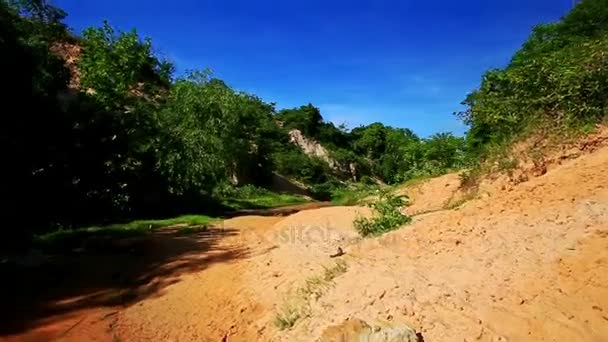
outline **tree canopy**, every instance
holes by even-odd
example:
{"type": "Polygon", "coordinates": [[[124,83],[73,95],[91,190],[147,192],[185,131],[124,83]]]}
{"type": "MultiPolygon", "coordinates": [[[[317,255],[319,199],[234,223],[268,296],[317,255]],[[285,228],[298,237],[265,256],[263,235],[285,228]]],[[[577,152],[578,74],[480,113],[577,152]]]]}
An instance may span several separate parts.
{"type": "Polygon", "coordinates": [[[467,137],[469,147],[480,153],[487,146],[507,142],[528,132],[530,128],[540,125],[547,125],[553,129],[577,126],[595,122],[605,117],[608,98],[607,66],[608,36],[608,3],[604,0],[587,0],[581,2],[563,19],[554,23],[538,25],[519,51],[515,53],[509,65],[502,69],[491,69],[484,74],[479,88],[467,96],[463,103],[468,108],[457,115],[471,127],[467,137]]]}
{"type": "Polygon", "coordinates": [[[35,231],[165,212],[178,208],[200,208],[212,204],[214,189],[249,184],[264,186],[271,182],[274,173],[312,185],[367,179],[394,184],[418,177],[436,175],[463,167],[483,154],[488,146],[513,139],[535,125],[549,122],[554,128],[598,122],[605,118],[608,99],[608,5],[605,0],[585,0],[559,22],[537,26],[506,68],[486,71],[479,87],[464,99],[465,110],[457,114],[471,128],[464,138],[445,132],[422,138],[410,130],[374,123],[349,130],[324,120],[320,110],[311,103],[296,108],[279,110],[253,94],[237,91],[204,69],[175,78],[173,65],[157,56],[151,40],[140,36],[135,30],[123,32],[104,22],[100,27],[87,29],[78,37],[62,22],[67,13],[43,0],[0,1],[0,65],[3,69],[5,121],[0,130],[0,148],[6,162],[1,186],[12,203],[3,211],[8,223],[18,223],[25,212],[37,211],[35,221],[17,233],[25,235],[35,231]],[[289,131],[295,129],[323,146],[333,162],[309,155],[289,141],[289,131]],[[56,53],[58,44],[67,43],[78,47],[76,68],[72,68],[56,53]]]}

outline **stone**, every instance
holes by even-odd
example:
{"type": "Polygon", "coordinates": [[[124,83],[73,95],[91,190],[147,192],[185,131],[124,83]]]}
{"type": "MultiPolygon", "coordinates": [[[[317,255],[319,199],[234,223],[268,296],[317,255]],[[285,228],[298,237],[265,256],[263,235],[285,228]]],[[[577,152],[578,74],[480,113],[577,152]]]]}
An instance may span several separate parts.
{"type": "Polygon", "coordinates": [[[377,342],[418,342],[423,341],[422,335],[418,333],[409,326],[395,322],[375,324],[373,328],[365,321],[358,319],[351,319],[338,325],[327,327],[319,340],[323,342],[343,342],[354,341],[377,342]]]}

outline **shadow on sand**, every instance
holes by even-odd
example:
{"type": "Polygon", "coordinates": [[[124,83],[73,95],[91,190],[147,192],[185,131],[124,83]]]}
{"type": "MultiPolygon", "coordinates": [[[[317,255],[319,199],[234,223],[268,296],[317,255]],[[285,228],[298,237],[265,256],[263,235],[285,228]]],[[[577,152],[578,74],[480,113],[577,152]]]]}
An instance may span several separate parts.
{"type": "Polygon", "coordinates": [[[234,246],[229,247],[218,243],[222,239],[239,233],[233,229],[210,228],[186,235],[175,229],[162,229],[141,237],[121,239],[104,240],[94,244],[95,248],[89,248],[67,255],[54,255],[35,266],[28,266],[6,263],[0,264],[0,271],[2,275],[2,290],[0,294],[3,309],[0,315],[0,337],[30,331],[42,325],[53,324],[53,320],[80,310],[92,308],[126,306],[136,303],[144,299],[162,295],[166,287],[177,282],[182,275],[200,271],[214,263],[220,263],[247,257],[247,251],[244,247],[234,246]]]}
{"type": "MultiPolygon", "coordinates": [[[[186,234],[178,228],[158,229],[142,235],[130,237],[118,236],[86,236],[75,241],[75,245],[65,246],[64,253],[34,256],[34,262],[0,262],[0,273],[2,277],[2,290],[0,296],[3,310],[0,314],[0,341],[23,341],[22,334],[28,336],[26,340],[45,341],[61,336],[61,332],[32,332],[52,326],[59,326],[61,331],[69,330],[76,316],[76,324],[80,324],[83,310],[91,312],[102,308],[111,314],[124,307],[136,304],[146,299],[162,296],[167,287],[178,282],[183,275],[199,272],[215,263],[223,263],[249,257],[249,252],[245,245],[221,243],[223,239],[240,234],[239,230],[228,227],[221,228],[211,227],[206,229],[190,231],[186,234]]],[[[244,210],[223,214],[224,218],[248,215],[271,216],[286,216],[300,211],[330,206],[329,202],[315,202],[277,208],[244,210]]],[[[23,256],[18,259],[26,260],[32,256],[23,256]]]]}

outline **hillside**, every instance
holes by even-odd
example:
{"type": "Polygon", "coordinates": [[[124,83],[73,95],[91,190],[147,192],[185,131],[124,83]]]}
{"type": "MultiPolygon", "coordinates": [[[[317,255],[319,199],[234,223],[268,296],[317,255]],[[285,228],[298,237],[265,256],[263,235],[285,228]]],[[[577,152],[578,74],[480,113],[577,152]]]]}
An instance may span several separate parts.
{"type": "Polygon", "coordinates": [[[16,224],[31,210],[36,211],[35,221],[5,241],[20,241],[2,248],[25,248],[33,235],[63,228],[67,229],[151,217],[168,217],[192,213],[213,214],[235,210],[226,206],[226,194],[240,196],[254,188],[265,194],[277,177],[305,186],[303,191],[320,200],[330,200],[333,191],[345,186],[345,180],[378,179],[386,183],[396,183],[420,175],[437,174],[462,165],[464,139],[447,133],[423,139],[407,129],[390,127],[377,123],[348,130],[325,120],[318,108],[311,104],[289,109],[279,109],[255,95],[237,90],[205,69],[175,75],[175,64],[158,55],[151,40],[133,31],[122,31],[106,22],[76,35],[63,21],[67,13],[47,2],[25,0],[0,4],[2,44],[5,54],[6,83],[11,85],[6,108],[16,108],[2,131],[3,151],[12,167],[2,181],[8,197],[15,199],[7,210],[7,221],[16,224]]]}
{"type": "MultiPolygon", "coordinates": [[[[505,190],[496,187],[481,198],[471,200],[454,209],[443,209],[415,217],[412,225],[378,238],[361,240],[351,226],[356,213],[368,215],[364,208],[340,207],[307,210],[285,218],[246,216],[224,221],[220,228],[192,238],[189,242],[201,246],[158,266],[164,270],[146,276],[150,281],[125,290],[138,296],[131,305],[106,307],[102,299],[116,291],[93,293],[80,297],[82,310],[68,311],[50,326],[43,324],[25,336],[60,336],[62,341],[78,341],[93,334],[100,340],[147,341],[151,340],[216,341],[223,338],[229,341],[265,340],[308,341],[323,337],[322,341],[338,341],[337,337],[365,333],[361,324],[342,324],[347,320],[359,320],[388,329],[411,327],[428,341],[466,340],[495,341],[539,341],[543,340],[602,341],[608,338],[607,309],[608,223],[608,146],[603,142],[595,151],[553,166],[547,173],[505,190]],[[305,310],[305,315],[297,317],[291,330],[279,330],[274,322],[286,309],[305,310]],[[344,264],[326,281],[313,280],[335,268],[336,262],[344,264]],[[347,253],[338,259],[329,258],[338,245],[347,253]],[[311,296],[300,297],[298,289],[307,288],[311,296]]],[[[149,245],[158,250],[177,248],[176,241],[166,236],[149,245]]],[[[427,180],[427,187],[438,188],[446,184],[446,177],[427,180]]],[[[136,255],[147,256],[147,247],[142,247],[136,255]]],[[[443,198],[451,196],[448,187],[443,198]]]]}

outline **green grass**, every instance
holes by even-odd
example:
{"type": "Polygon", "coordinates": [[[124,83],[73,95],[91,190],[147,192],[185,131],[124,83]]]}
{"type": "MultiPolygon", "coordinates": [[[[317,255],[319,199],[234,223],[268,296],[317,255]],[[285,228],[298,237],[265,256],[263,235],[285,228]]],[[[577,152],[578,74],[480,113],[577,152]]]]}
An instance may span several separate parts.
{"type": "Polygon", "coordinates": [[[316,300],[322,296],[332,285],[333,280],[340,275],[346,272],[348,268],[346,262],[339,260],[330,267],[323,266],[324,270],[322,275],[314,276],[306,279],[304,286],[298,288],[293,297],[286,300],[282,307],[275,316],[274,322],[275,326],[281,330],[292,328],[299,319],[303,317],[309,316],[310,304],[310,300],[316,300]]]}
{"type": "Polygon", "coordinates": [[[338,206],[346,206],[355,205],[359,203],[362,199],[366,197],[366,195],[360,192],[347,189],[341,189],[335,191],[332,195],[331,204],[338,206]]]}
{"type": "Polygon", "coordinates": [[[40,235],[34,237],[34,245],[45,250],[58,251],[66,250],[75,248],[84,240],[95,237],[103,237],[120,239],[145,235],[157,229],[169,227],[176,227],[182,233],[190,233],[206,229],[207,225],[216,219],[202,215],[185,215],[174,218],[155,220],[138,220],[120,224],[115,224],[103,226],[97,226],[75,229],[62,229],[40,235]]]}
{"type": "Polygon", "coordinates": [[[444,172],[437,175],[421,175],[417,177],[413,178],[410,179],[400,184],[399,187],[402,188],[409,187],[421,184],[431,179],[448,173],[452,171],[453,170],[449,170],[449,171],[444,172]]]}
{"type": "Polygon", "coordinates": [[[271,192],[260,194],[252,197],[238,198],[227,198],[222,200],[222,204],[235,210],[250,209],[264,209],[283,206],[299,204],[309,202],[309,199],[301,195],[289,194],[282,194],[271,192]]]}
{"type": "Polygon", "coordinates": [[[358,183],[352,183],[345,187],[337,188],[332,191],[332,197],[331,201],[333,205],[340,206],[349,206],[354,205],[361,204],[365,198],[375,195],[379,194],[381,189],[390,188],[387,186],[373,185],[358,183]]]}
{"type": "Polygon", "coordinates": [[[265,188],[253,185],[236,186],[227,183],[217,186],[214,192],[214,197],[224,206],[233,210],[254,209],[266,209],[270,208],[304,203],[309,201],[309,198],[301,195],[282,193],[277,193],[265,188]]]}
{"type": "Polygon", "coordinates": [[[298,307],[289,305],[285,305],[281,310],[281,311],[276,314],[274,321],[275,326],[281,330],[289,329],[294,326],[297,321],[301,318],[301,314],[298,307]]]}

